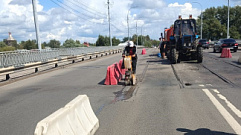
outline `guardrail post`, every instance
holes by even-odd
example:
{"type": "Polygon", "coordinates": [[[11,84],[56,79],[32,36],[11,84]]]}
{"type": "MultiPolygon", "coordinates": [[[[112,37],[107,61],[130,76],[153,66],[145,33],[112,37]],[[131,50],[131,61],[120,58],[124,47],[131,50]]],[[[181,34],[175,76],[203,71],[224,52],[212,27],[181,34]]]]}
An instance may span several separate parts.
{"type": "Polygon", "coordinates": [[[9,80],[10,78],[10,74],[6,74],[6,80],[9,80]]]}
{"type": "Polygon", "coordinates": [[[39,72],[38,71],[38,67],[35,68],[35,73],[39,72]]]}

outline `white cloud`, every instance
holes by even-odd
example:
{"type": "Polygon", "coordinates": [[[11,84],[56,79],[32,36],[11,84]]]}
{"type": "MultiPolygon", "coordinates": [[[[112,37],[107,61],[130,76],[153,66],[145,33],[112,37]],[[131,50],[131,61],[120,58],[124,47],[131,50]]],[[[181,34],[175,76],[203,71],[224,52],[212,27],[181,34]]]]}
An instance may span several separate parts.
{"type": "Polygon", "coordinates": [[[135,7],[135,6],[139,8],[149,9],[158,8],[164,7],[166,5],[164,1],[162,0],[141,0],[143,1],[137,0],[133,0],[132,6],[135,7]]]}
{"type": "Polygon", "coordinates": [[[24,0],[10,0],[12,1],[8,4],[13,5],[24,5],[22,6],[27,5],[31,4],[31,0],[26,0],[28,1],[24,0]]]}
{"type": "Polygon", "coordinates": [[[239,0],[231,0],[233,1],[235,6],[241,6],[241,1],[239,0]]]}
{"type": "MultiPolygon", "coordinates": [[[[82,0],[64,0],[64,5],[63,5],[67,10],[57,6],[59,8],[52,8],[46,11],[43,10],[43,6],[38,3],[37,7],[41,41],[46,41],[47,42],[52,39],[60,40],[62,42],[69,38],[82,41],[95,42],[99,34],[104,35],[108,35],[108,24],[106,0],[91,0],[83,2],[82,0]],[[65,7],[66,5],[72,8],[65,7]]],[[[193,8],[190,3],[181,4],[177,3],[168,4],[163,0],[141,0],[143,1],[135,0],[111,0],[110,12],[111,14],[111,26],[112,36],[122,39],[123,37],[127,37],[127,13],[130,8],[129,16],[130,36],[136,33],[136,20],[138,25],[138,34],[141,34],[141,27],[142,29],[142,33],[147,34],[153,39],[158,39],[165,27],[169,27],[177,18],[179,14],[187,17],[192,12],[194,19],[200,14],[200,10],[193,8]]],[[[0,39],[4,39],[7,38],[8,32],[12,32],[13,37],[20,42],[22,40],[35,39],[35,32],[31,0],[22,1],[16,0],[0,0],[1,3],[0,8],[0,17],[2,18],[0,21],[0,39]]]]}

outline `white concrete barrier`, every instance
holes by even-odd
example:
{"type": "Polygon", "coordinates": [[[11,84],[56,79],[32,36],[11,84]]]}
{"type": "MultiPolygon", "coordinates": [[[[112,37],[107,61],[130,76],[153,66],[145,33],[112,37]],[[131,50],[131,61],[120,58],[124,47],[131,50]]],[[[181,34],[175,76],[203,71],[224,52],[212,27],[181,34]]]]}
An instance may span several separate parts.
{"type": "Polygon", "coordinates": [[[99,126],[99,122],[91,107],[88,97],[85,95],[80,95],[66,105],[65,107],[58,110],[38,123],[35,130],[35,135],[92,135],[95,133],[99,126]]]}
{"type": "Polygon", "coordinates": [[[241,54],[238,60],[239,63],[241,63],[241,54]]]}

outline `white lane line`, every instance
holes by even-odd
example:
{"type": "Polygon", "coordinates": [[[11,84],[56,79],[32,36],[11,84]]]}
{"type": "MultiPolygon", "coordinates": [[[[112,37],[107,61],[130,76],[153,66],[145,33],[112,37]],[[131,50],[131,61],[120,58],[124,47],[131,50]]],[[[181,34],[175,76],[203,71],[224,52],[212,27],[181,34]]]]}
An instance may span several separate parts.
{"type": "Polygon", "coordinates": [[[225,101],[227,105],[237,116],[241,118],[241,114],[240,110],[237,109],[231,102],[227,100],[227,98],[220,94],[218,94],[219,98],[225,101]]]}
{"type": "Polygon", "coordinates": [[[234,130],[236,134],[240,134],[241,135],[241,126],[239,124],[232,116],[221,104],[211,93],[208,89],[202,89],[205,93],[208,96],[215,106],[219,111],[221,114],[233,129],[234,130]]]}
{"type": "Polygon", "coordinates": [[[217,89],[212,89],[213,91],[217,93],[218,97],[223,100],[224,100],[227,105],[237,116],[241,118],[241,111],[234,106],[226,97],[221,94],[220,93],[217,89]]]}
{"type": "Polygon", "coordinates": [[[203,87],[206,86],[202,84],[198,86],[203,87]]]}
{"type": "Polygon", "coordinates": [[[215,93],[219,94],[220,92],[216,89],[212,89],[215,93]]]}

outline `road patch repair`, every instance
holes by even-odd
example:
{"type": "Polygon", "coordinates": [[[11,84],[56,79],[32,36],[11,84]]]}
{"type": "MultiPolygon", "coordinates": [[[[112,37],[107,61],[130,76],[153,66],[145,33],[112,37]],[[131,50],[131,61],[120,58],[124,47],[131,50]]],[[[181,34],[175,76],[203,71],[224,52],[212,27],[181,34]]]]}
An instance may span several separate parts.
{"type": "Polygon", "coordinates": [[[49,116],[39,122],[38,123],[35,130],[34,135],[56,135],[65,134],[71,135],[69,134],[76,135],[93,135],[99,127],[99,121],[95,114],[94,113],[90,104],[89,99],[86,95],[80,95],[74,99],[62,108],[61,108],[49,116]]]}

